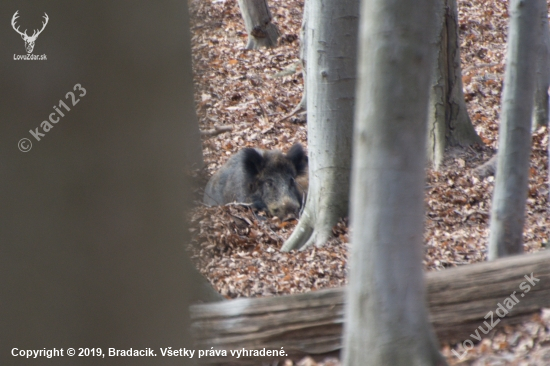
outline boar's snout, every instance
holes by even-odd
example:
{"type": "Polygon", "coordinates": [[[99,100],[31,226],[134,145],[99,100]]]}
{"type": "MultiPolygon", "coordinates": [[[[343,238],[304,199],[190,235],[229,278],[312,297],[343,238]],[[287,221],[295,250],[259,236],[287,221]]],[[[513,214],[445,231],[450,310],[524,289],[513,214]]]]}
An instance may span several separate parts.
{"type": "Polygon", "coordinates": [[[273,205],[268,205],[268,210],[271,215],[276,216],[283,220],[297,219],[299,215],[300,209],[300,204],[295,200],[288,198],[282,201],[277,203],[273,205]]]}

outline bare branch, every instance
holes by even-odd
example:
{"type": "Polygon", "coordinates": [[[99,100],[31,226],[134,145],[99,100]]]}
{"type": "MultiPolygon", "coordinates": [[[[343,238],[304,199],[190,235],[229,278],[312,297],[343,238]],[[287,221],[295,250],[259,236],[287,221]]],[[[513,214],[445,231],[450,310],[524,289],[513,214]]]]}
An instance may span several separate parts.
{"type": "Polygon", "coordinates": [[[230,126],[220,126],[216,125],[215,124],[214,129],[200,131],[201,136],[205,136],[210,137],[218,135],[222,133],[232,131],[234,127],[230,126]]]}

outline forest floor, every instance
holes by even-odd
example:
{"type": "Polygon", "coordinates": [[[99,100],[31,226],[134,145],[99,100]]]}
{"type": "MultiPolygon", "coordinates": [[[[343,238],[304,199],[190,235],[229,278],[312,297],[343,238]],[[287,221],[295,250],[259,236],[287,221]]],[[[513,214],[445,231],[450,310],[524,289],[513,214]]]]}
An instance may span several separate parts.
{"type": "MultiPolygon", "coordinates": [[[[299,65],[299,36],[304,0],[270,0],[269,5],[281,35],[279,48],[254,51],[244,50],[247,37],[236,0],[189,0],[190,5],[196,106],[201,130],[207,132],[203,137],[203,153],[206,165],[203,174],[203,184],[233,154],[245,147],[286,150],[297,141],[307,148],[306,114],[289,115],[299,103],[303,89],[303,75],[299,65]],[[230,132],[216,133],[218,127],[231,128],[230,132]]],[[[470,117],[485,146],[448,150],[440,171],[427,169],[424,267],[433,271],[486,260],[489,218],[494,177],[480,177],[473,171],[496,153],[508,21],[507,0],[458,0],[464,92],[470,117]]],[[[249,208],[235,205],[209,208],[199,204],[191,216],[192,241],[190,251],[198,268],[221,294],[228,298],[284,295],[346,285],[349,240],[347,219],[343,219],[333,228],[334,236],[323,248],[310,248],[301,252],[281,253],[280,248],[296,224],[252,212],[249,208]]],[[[462,360],[454,356],[452,350],[463,353],[462,346],[442,345],[442,351],[450,365],[550,365],[550,351],[550,311],[544,311],[528,322],[513,327],[503,326],[468,352],[462,360]]],[[[550,222],[548,214],[548,133],[544,126],[534,132],[524,234],[525,252],[540,251],[548,245],[550,222]]],[[[306,357],[296,365],[340,365],[338,360],[314,361],[306,357]]]]}

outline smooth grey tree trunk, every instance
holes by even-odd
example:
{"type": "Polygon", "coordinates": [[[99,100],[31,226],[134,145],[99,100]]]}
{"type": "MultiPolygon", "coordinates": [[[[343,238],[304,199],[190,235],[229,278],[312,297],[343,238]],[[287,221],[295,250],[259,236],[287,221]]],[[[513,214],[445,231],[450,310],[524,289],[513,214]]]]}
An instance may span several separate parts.
{"type": "Polygon", "coordinates": [[[307,7],[310,0],[304,0],[304,8],[302,22],[300,30],[300,40],[299,55],[300,63],[302,68],[303,84],[303,90],[301,99],[299,103],[289,115],[293,115],[299,111],[307,109],[307,91],[306,87],[307,85],[306,81],[307,77],[306,75],[307,61],[306,59],[307,55],[306,48],[307,50],[306,30],[307,18],[308,14],[307,7]]]}
{"type": "Polygon", "coordinates": [[[549,99],[548,90],[550,86],[550,35],[548,21],[548,12],[544,9],[539,15],[541,30],[541,36],[539,40],[539,47],[537,55],[536,78],[536,85],[533,118],[532,126],[535,129],[541,126],[547,126],[549,117],[549,99]]]}
{"type": "Polygon", "coordinates": [[[443,160],[445,148],[451,146],[466,146],[476,143],[482,143],[473,126],[467,112],[463,91],[458,24],[458,16],[456,0],[446,0],[439,3],[435,12],[437,21],[436,25],[434,46],[436,50],[430,98],[430,107],[428,125],[428,158],[437,170],[443,160]]]}
{"type": "Polygon", "coordinates": [[[283,251],[302,248],[312,245],[321,246],[332,236],[332,228],[341,217],[346,215],[348,210],[353,115],[354,111],[359,0],[308,0],[306,18],[307,86],[309,172],[309,186],[308,195],[304,211],[294,232],[282,247],[283,251]]]}
{"type": "Polygon", "coordinates": [[[302,66],[303,81],[304,81],[302,98],[300,102],[296,108],[296,110],[305,109],[307,108],[307,85],[306,81],[307,77],[306,71],[307,65],[307,39],[306,35],[307,23],[307,17],[309,13],[307,10],[308,9],[308,5],[311,0],[304,0],[304,7],[302,23],[300,31],[300,50],[299,55],[302,66]]]}
{"type": "Polygon", "coordinates": [[[248,35],[248,41],[245,49],[258,49],[262,47],[272,48],[277,46],[279,34],[278,28],[272,22],[272,15],[270,11],[266,0],[238,0],[238,2],[248,35]]]}
{"type": "Polygon", "coordinates": [[[430,42],[433,38],[435,1],[385,0],[362,0],[361,5],[361,17],[359,69],[354,136],[350,227],[352,231],[349,286],[346,295],[343,365],[401,365],[405,366],[445,365],[444,358],[439,354],[437,341],[428,318],[422,261],[423,251],[423,237],[425,162],[429,92],[433,58],[433,48],[430,42]]]}
{"type": "MultiPolygon", "coordinates": [[[[193,348],[186,309],[197,292],[198,284],[184,248],[188,235],[183,214],[192,200],[190,181],[184,172],[201,162],[200,140],[193,100],[189,24],[186,6],[179,1],[156,2],[144,1],[97,0],[88,2],[57,1],[40,8],[34,3],[5,0],[0,3],[0,12],[11,18],[16,9],[28,25],[40,20],[45,10],[50,22],[37,40],[34,53],[47,55],[47,61],[18,61],[6,59],[0,64],[0,108],[2,115],[0,126],[0,332],[0,365],[189,365],[192,361],[187,357],[160,357],[160,347],[193,348]],[[122,350],[152,348],[158,357],[69,357],[68,347],[99,348],[105,355],[110,347],[122,350]],[[13,348],[24,350],[64,349],[64,357],[28,359],[10,354],[13,348]],[[29,152],[20,152],[17,142],[26,137],[33,145],[29,152]],[[53,128],[46,133],[40,126],[51,118],[53,128]],[[35,130],[45,135],[38,141],[28,131],[35,130]],[[71,110],[60,106],[62,100],[71,110]],[[69,92],[75,93],[75,105],[69,92]],[[61,110],[62,118],[53,106],[61,110]]],[[[3,47],[7,54],[20,54],[23,46],[22,38],[9,27],[2,31],[3,47]]],[[[20,147],[29,148],[26,140],[20,147]]]]}
{"type": "Polygon", "coordinates": [[[501,125],[499,131],[499,147],[495,186],[492,203],[488,252],[488,259],[493,260],[497,258],[523,252],[523,231],[525,207],[528,189],[529,161],[531,146],[531,122],[535,89],[535,75],[538,40],[541,34],[539,18],[542,7],[546,8],[546,1],[512,0],[510,6],[511,20],[510,20],[503,95],[502,102],[501,125]]]}

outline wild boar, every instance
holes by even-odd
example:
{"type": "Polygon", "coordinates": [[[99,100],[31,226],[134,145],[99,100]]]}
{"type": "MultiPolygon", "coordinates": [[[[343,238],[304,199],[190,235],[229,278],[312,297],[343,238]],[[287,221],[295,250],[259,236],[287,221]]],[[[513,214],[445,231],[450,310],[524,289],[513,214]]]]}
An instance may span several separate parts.
{"type": "Polygon", "coordinates": [[[286,155],[277,150],[265,150],[253,148],[245,148],[234,155],[212,176],[206,186],[203,201],[208,206],[227,204],[232,202],[252,204],[254,208],[265,211],[282,219],[298,217],[302,203],[307,187],[298,186],[297,179],[308,182],[302,178],[307,174],[308,159],[301,144],[295,144],[289,150],[286,155]]]}

